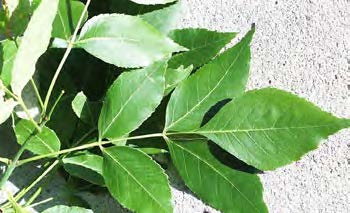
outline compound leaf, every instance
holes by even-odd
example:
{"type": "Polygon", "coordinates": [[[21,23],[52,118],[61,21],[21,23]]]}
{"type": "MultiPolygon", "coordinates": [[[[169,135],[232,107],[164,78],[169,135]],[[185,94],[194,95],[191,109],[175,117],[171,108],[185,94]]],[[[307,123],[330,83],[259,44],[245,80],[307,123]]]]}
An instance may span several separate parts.
{"type": "MultiPolygon", "coordinates": [[[[59,4],[57,14],[54,20],[53,24],[52,37],[56,37],[68,40],[73,33],[83,12],[85,6],[82,2],[74,0],[59,0],[59,4]]],[[[89,14],[85,13],[83,18],[83,22],[87,21],[88,15],[89,14]]]]}
{"type": "Polygon", "coordinates": [[[102,175],[102,169],[103,159],[101,156],[90,153],[86,151],[87,152],[80,152],[75,154],[74,156],[65,158],[63,160],[64,165],[63,166],[66,171],[73,176],[86,180],[94,184],[100,185],[104,185],[104,181],[102,175]]]}
{"type": "Polygon", "coordinates": [[[104,149],[103,175],[105,180],[106,185],[113,197],[126,207],[136,212],[163,212],[165,213],[172,212],[171,193],[167,177],[161,167],[150,158],[149,156],[142,152],[132,148],[128,147],[117,146],[115,147],[104,149]]]}
{"type": "Polygon", "coordinates": [[[254,174],[250,174],[232,169],[220,163],[210,152],[207,142],[198,140],[181,142],[179,141],[174,142],[167,139],[167,141],[173,162],[187,186],[196,194],[207,203],[223,212],[268,212],[263,200],[263,188],[258,176],[254,174]]]}
{"type": "Polygon", "coordinates": [[[26,30],[25,31],[23,36],[15,58],[12,73],[12,77],[11,86],[13,91],[16,95],[20,96],[23,89],[32,77],[35,71],[35,66],[38,59],[46,50],[49,44],[52,28],[52,23],[55,17],[57,10],[58,4],[58,0],[41,0],[41,2],[33,14],[26,30]]]}
{"type": "Polygon", "coordinates": [[[84,48],[87,52],[104,61],[120,67],[142,67],[147,66],[163,58],[173,52],[181,51],[186,49],[180,46],[160,33],[152,26],[138,17],[119,14],[106,14],[93,17],[84,26],[81,32],[80,37],[75,44],[76,47],[84,48]]]}
{"type": "Polygon", "coordinates": [[[72,207],[60,205],[58,205],[45,210],[41,213],[94,213],[92,212],[94,211],[79,207],[72,207]]]}
{"type": "Polygon", "coordinates": [[[188,131],[199,128],[205,113],[214,105],[218,102],[227,99],[236,97],[240,95],[244,92],[247,79],[248,79],[250,59],[250,43],[254,32],[253,28],[239,43],[216,58],[208,64],[204,66],[184,81],[176,88],[171,97],[167,107],[166,118],[166,130],[177,131],[188,131]]]}
{"type": "Polygon", "coordinates": [[[15,131],[17,139],[17,142],[21,145],[25,145],[27,150],[28,150],[38,155],[43,155],[58,152],[60,149],[60,142],[55,132],[47,127],[43,127],[40,133],[37,133],[37,131],[34,125],[28,120],[21,120],[16,124],[15,129],[15,131]]]}
{"type": "Polygon", "coordinates": [[[166,61],[163,60],[155,63],[148,67],[138,70],[122,73],[109,89],[105,98],[100,116],[98,125],[100,138],[107,138],[112,139],[126,135],[141,125],[155,110],[160,103],[164,94],[165,82],[164,74],[166,69],[166,61]]]}
{"type": "Polygon", "coordinates": [[[216,143],[224,149],[248,164],[253,166],[261,170],[272,170],[290,163],[299,159],[306,153],[317,148],[321,139],[324,139],[340,130],[344,128],[350,127],[350,120],[340,119],[325,112],[307,101],[292,94],[276,89],[268,88],[264,89],[251,91],[224,106],[215,117],[206,124],[206,125],[196,132],[205,136],[216,143]]]}
{"type": "Polygon", "coordinates": [[[218,54],[220,50],[236,36],[236,33],[227,33],[212,31],[205,29],[194,29],[191,28],[187,29],[178,29],[170,32],[169,37],[173,39],[177,43],[189,49],[189,51],[175,55],[169,61],[169,67],[175,69],[182,65],[186,67],[193,65],[195,69],[210,61],[214,57],[218,54]]]}

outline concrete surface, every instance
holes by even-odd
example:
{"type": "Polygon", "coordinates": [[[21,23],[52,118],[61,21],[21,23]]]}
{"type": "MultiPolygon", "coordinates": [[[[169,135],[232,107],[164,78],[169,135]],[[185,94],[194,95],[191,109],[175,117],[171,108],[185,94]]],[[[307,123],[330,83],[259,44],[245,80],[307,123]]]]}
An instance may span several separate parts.
{"type": "MultiPolygon", "coordinates": [[[[186,7],[180,27],[203,27],[223,31],[246,32],[252,23],[256,23],[257,28],[256,33],[252,46],[252,54],[251,77],[249,83],[249,89],[271,86],[287,90],[304,97],[337,116],[350,118],[350,0],[296,0],[259,1],[247,0],[183,0],[186,7]]],[[[308,154],[300,161],[281,169],[260,175],[262,181],[265,187],[264,198],[271,212],[276,213],[322,212],[327,213],[350,213],[350,130],[345,130],[331,137],[317,150],[308,154]]],[[[171,181],[175,207],[175,211],[179,213],[197,213],[208,212],[212,213],[216,211],[205,205],[188,191],[177,177],[173,169],[167,169],[171,181]]],[[[85,193],[83,197],[91,203],[96,212],[128,212],[121,208],[109,197],[103,194],[97,195],[85,193]]],[[[32,165],[16,173],[7,186],[8,191],[15,192],[35,176],[38,170],[37,165],[32,165]]],[[[64,184],[59,177],[45,192],[41,199],[55,196],[64,184]]],[[[4,199],[4,195],[0,195],[0,202],[4,199]]],[[[35,210],[45,209],[44,205],[35,210]]]]}
{"type": "MultiPolygon", "coordinates": [[[[350,0],[344,0],[231,0],[185,0],[184,3],[188,5],[186,14],[183,18],[183,26],[202,27],[223,31],[230,31],[247,32],[252,22],[257,24],[256,34],[252,46],[253,53],[249,89],[271,86],[293,92],[317,104],[325,110],[333,113],[338,116],[350,118],[350,0]]],[[[350,213],[350,130],[345,130],[331,137],[317,150],[308,154],[300,161],[281,169],[261,175],[260,176],[265,187],[264,198],[271,212],[280,213],[318,212],[331,213],[350,213]]],[[[202,206],[189,211],[178,211],[181,212],[202,212],[202,206]]]]}

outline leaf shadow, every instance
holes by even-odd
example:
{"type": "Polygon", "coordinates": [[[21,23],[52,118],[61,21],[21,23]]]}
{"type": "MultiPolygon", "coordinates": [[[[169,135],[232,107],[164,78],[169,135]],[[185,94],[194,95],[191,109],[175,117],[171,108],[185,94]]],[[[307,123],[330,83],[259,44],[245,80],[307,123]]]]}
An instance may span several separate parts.
{"type": "Polygon", "coordinates": [[[247,173],[254,174],[261,174],[264,172],[260,170],[252,166],[251,166],[240,160],[233,155],[229,153],[216,144],[210,141],[208,144],[210,152],[214,155],[216,159],[226,166],[227,166],[235,170],[236,170],[247,173]]]}

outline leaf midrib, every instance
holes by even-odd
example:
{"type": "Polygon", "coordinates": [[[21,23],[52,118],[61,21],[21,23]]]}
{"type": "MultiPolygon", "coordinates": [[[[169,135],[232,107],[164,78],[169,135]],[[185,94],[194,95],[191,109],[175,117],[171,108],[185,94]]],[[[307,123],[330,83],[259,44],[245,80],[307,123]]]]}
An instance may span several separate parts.
{"type": "Polygon", "coordinates": [[[83,39],[77,41],[73,44],[84,44],[90,41],[104,41],[117,40],[121,42],[126,41],[127,41],[131,43],[139,43],[142,41],[135,39],[134,39],[123,37],[109,37],[105,36],[103,37],[95,37],[83,39]]]}
{"type": "Polygon", "coordinates": [[[148,191],[146,187],[144,187],[142,183],[139,182],[135,176],[116,159],[109,153],[107,152],[109,151],[105,150],[103,151],[114,161],[125,171],[126,171],[129,176],[144,190],[155,202],[160,208],[164,210],[164,212],[167,212],[167,210],[163,208],[162,204],[158,202],[158,200],[153,196],[151,192],[148,191]]]}
{"type": "Polygon", "coordinates": [[[305,126],[301,126],[283,127],[266,128],[248,129],[239,129],[223,130],[205,131],[207,130],[201,131],[202,130],[196,131],[191,132],[189,133],[206,134],[221,134],[228,133],[247,132],[251,132],[268,131],[281,130],[300,129],[305,129],[320,128],[332,126],[335,124],[327,124],[325,125],[321,125],[305,126]]]}
{"type": "Polygon", "coordinates": [[[187,152],[195,157],[199,160],[204,163],[214,171],[220,176],[223,178],[239,192],[245,200],[247,200],[250,205],[259,212],[258,208],[238,189],[235,185],[235,184],[230,181],[229,178],[222,174],[214,167],[206,161],[201,158],[201,157],[189,150],[173,142],[170,142],[175,145],[181,149],[187,152]]]}

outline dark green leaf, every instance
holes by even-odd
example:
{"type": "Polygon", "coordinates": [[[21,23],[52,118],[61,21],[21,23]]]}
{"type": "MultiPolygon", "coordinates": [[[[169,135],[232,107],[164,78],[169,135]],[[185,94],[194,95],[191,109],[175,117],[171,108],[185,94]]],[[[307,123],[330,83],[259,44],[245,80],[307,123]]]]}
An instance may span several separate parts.
{"type": "Polygon", "coordinates": [[[88,181],[94,184],[100,185],[104,185],[104,181],[102,175],[102,170],[103,158],[100,156],[92,154],[88,152],[80,152],[71,157],[65,158],[63,160],[64,165],[63,165],[65,170],[70,174],[74,176],[88,181]]]}
{"type": "Polygon", "coordinates": [[[261,170],[272,170],[290,163],[299,159],[306,153],[317,148],[321,140],[326,138],[330,135],[344,128],[350,127],[350,120],[337,118],[323,111],[314,105],[305,100],[286,92],[276,89],[268,88],[264,89],[251,91],[224,106],[214,118],[206,125],[197,132],[208,137],[224,149],[243,161],[261,170]]]}
{"type": "Polygon", "coordinates": [[[5,40],[1,42],[0,58],[1,68],[0,74],[1,72],[1,76],[0,76],[2,81],[5,86],[9,86],[11,82],[11,74],[13,66],[14,59],[16,55],[17,51],[17,47],[16,42],[9,40],[5,40]]]}
{"type": "Polygon", "coordinates": [[[52,207],[48,209],[47,209],[41,213],[94,213],[92,212],[94,211],[79,207],[72,207],[60,205],[52,207]]]}
{"type": "MultiPolygon", "coordinates": [[[[56,17],[53,23],[52,37],[56,37],[68,40],[73,33],[83,12],[85,6],[82,2],[74,0],[59,0],[59,5],[56,17]]],[[[83,22],[87,21],[88,16],[87,12],[84,15],[83,22]]]]}
{"type": "Polygon", "coordinates": [[[219,56],[211,62],[203,67],[180,84],[173,93],[168,104],[166,118],[166,130],[177,131],[188,131],[199,128],[205,113],[216,103],[225,99],[234,98],[240,95],[244,92],[247,79],[248,79],[250,60],[250,43],[254,32],[253,28],[239,43],[219,56]]]}
{"type": "Polygon", "coordinates": [[[176,86],[190,75],[193,69],[193,66],[188,66],[190,67],[185,68],[182,66],[180,66],[180,67],[176,69],[168,68],[166,71],[165,78],[166,84],[165,91],[165,95],[169,94],[176,86]]]}
{"type": "Polygon", "coordinates": [[[17,138],[17,142],[21,145],[22,145],[26,142],[25,147],[26,145],[26,149],[38,155],[43,155],[52,153],[56,152],[60,150],[60,142],[55,132],[47,127],[43,127],[41,132],[37,134],[35,126],[29,121],[27,120],[21,120],[16,124],[15,129],[16,136],[17,138]]]}
{"type": "Polygon", "coordinates": [[[8,24],[7,23],[7,28],[11,33],[15,37],[19,36],[23,34],[27,26],[30,19],[30,16],[32,12],[31,7],[30,0],[18,0],[18,4],[17,4],[16,8],[11,15],[11,17],[8,24]]]}
{"type": "Polygon", "coordinates": [[[138,17],[119,14],[107,14],[94,17],[87,22],[82,29],[80,37],[75,44],[76,47],[84,48],[87,52],[104,61],[120,67],[140,67],[147,66],[159,60],[173,52],[187,50],[163,35],[150,25],[138,17]]]}
{"type": "Polygon", "coordinates": [[[263,200],[263,188],[257,175],[246,173],[232,169],[222,164],[210,153],[208,145],[206,141],[196,141],[175,142],[167,140],[172,159],[176,167],[187,186],[203,200],[223,212],[268,212],[267,208],[263,200]]]}
{"type": "Polygon", "coordinates": [[[213,31],[210,31],[206,29],[194,29],[191,28],[187,29],[180,29],[172,31],[169,36],[171,38],[176,42],[184,47],[188,48],[190,50],[187,52],[181,53],[174,56],[169,60],[169,67],[175,69],[182,65],[186,67],[193,65],[195,69],[207,63],[214,57],[218,54],[220,50],[236,36],[236,33],[225,33],[213,31]]]}
{"type": "Polygon", "coordinates": [[[118,146],[110,148],[104,150],[103,174],[107,188],[115,199],[124,206],[136,212],[163,212],[165,213],[172,212],[171,193],[167,177],[161,167],[152,160],[149,156],[138,150],[127,147],[118,146]]]}
{"type": "Polygon", "coordinates": [[[100,138],[107,138],[112,139],[126,135],[141,125],[155,110],[160,103],[164,94],[165,82],[164,74],[166,69],[166,62],[163,60],[143,69],[128,72],[121,74],[108,91],[103,105],[98,124],[100,138]]]}
{"type": "Polygon", "coordinates": [[[58,5],[58,0],[42,0],[40,4],[34,13],[23,36],[13,65],[11,86],[14,93],[20,96],[22,91],[24,87],[29,81],[32,77],[35,71],[35,66],[38,59],[46,50],[48,46],[50,40],[52,27],[52,23],[56,14],[58,5]]]}
{"type": "Polygon", "coordinates": [[[142,18],[142,19],[149,23],[157,29],[164,34],[168,34],[169,31],[175,28],[177,22],[180,17],[181,13],[180,13],[182,8],[180,2],[177,3],[169,6],[162,9],[156,10],[139,16],[142,18]]]}

